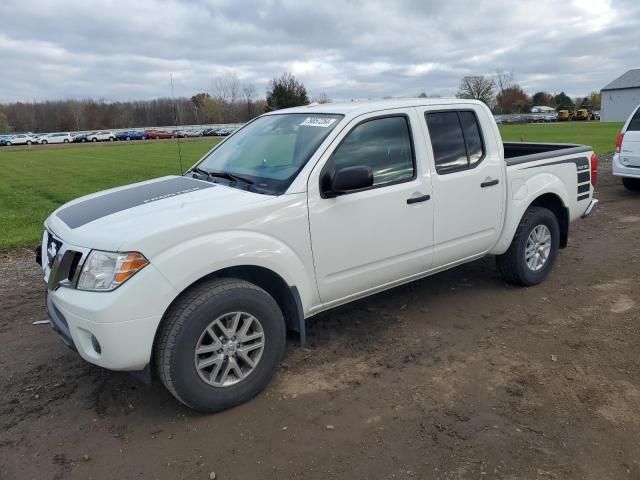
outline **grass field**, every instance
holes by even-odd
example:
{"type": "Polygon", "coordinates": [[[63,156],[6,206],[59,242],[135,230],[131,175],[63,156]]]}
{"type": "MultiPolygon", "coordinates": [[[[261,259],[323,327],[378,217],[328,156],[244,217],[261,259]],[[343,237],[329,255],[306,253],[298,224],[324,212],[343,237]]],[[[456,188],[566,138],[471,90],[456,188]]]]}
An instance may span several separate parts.
{"type": "Polygon", "coordinates": [[[615,143],[617,135],[623,126],[622,122],[566,122],[562,123],[533,124],[511,125],[503,125],[499,128],[505,141],[543,142],[584,144],[592,146],[597,154],[609,153],[615,149],[615,143]]]}
{"type": "MultiPolygon", "coordinates": [[[[179,173],[176,141],[150,141],[152,142],[108,143],[85,145],[55,146],[27,148],[0,148],[0,250],[11,248],[35,246],[40,239],[43,220],[57,207],[69,200],[85,194],[108,188],[159,176],[179,173]]],[[[510,125],[500,127],[504,139],[510,141],[531,141],[591,144],[599,155],[613,150],[616,136],[621,127],[621,123],[583,123],[510,125]]],[[[217,139],[195,139],[181,142],[183,163],[184,168],[191,165],[216,143],[217,139]]]]}
{"type": "MultiPolygon", "coordinates": [[[[0,165],[2,173],[0,177],[0,250],[16,247],[30,247],[39,243],[44,219],[57,207],[73,198],[104,189],[160,176],[180,173],[176,141],[148,141],[150,142],[108,143],[85,145],[57,146],[12,149],[0,149],[0,165]]],[[[219,140],[209,138],[181,142],[182,160],[184,168],[189,167],[219,140]]]]}

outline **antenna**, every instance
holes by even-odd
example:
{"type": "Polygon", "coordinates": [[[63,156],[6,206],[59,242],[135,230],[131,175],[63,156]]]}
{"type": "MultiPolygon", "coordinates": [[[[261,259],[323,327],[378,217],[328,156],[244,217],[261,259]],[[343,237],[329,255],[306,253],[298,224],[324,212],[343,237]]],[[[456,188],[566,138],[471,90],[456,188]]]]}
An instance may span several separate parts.
{"type": "Polygon", "coordinates": [[[173,77],[171,72],[170,74],[171,95],[174,109],[176,133],[178,157],[180,168],[180,174],[182,177],[183,173],[182,158],[181,151],[180,138],[178,134],[178,121],[179,123],[177,106],[174,95],[173,77]]]}

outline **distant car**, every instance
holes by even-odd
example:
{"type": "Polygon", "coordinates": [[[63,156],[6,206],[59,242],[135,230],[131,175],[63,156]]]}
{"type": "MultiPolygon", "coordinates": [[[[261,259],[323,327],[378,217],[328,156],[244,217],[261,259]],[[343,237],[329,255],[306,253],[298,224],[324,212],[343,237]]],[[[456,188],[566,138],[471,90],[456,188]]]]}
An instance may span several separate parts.
{"type": "Polygon", "coordinates": [[[18,135],[13,135],[7,138],[4,142],[6,146],[17,145],[31,145],[35,142],[33,136],[29,134],[16,134],[18,135]]]}
{"type": "Polygon", "coordinates": [[[65,133],[55,133],[47,134],[39,139],[39,144],[51,144],[66,143],[70,143],[73,141],[73,137],[67,132],[65,133]]]}
{"type": "Polygon", "coordinates": [[[7,145],[8,140],[12,137],[9,135],[0,135],[0,146],[4,146],[7,145]]]}
{"type": "Polygon", "coordinates": [[[146,139],[145,132],[137,130],[126,131],[120,132],[116,134],[116,139],[120,141],[138,140],[142,140],[146,139]]]}
{"type": "Polygon", "coordinates": [[[83,143],[88,141],[88,134],[86,133],[78,133],[72,136],[72,141],[75,143],[83,143]]]}
{"type": "Polygon", "coordinates": [[[175,138],[176,136],[177,135],[173,132],[166,131],[162,130],[146,130],[144,133],[147,138],[152,139],[164,139],[175,138]]]}
{"type": "Polygon", "coordinates": [[[115,133],[111,131],[98,131],[87,134],[87,139],[92,142],[103,141],[115,141],[116,137],[115,133]]]}
{"type": "Polygon", "coordinates": [[[235,132],[236,128],[230,127],[226,127],[228,128],[221,128],[216,130],[216,135],[219,136],[227,136],[234,132],[235,132]]]}
{"type": "Polygon", "coordinates": [[[217,135],[217,131],[218,129],[211,128],[207,128],[202,131],[202,135],[205,136],[215,136],[217,135]]]}
{"type": "Polygon", "coordinates": [[[192,129],[184,129],[186,130],[182,130],[183,136],[184,137],[191,137],[193,138],[203,136],[202,130],[192,129]]]}
{"type": "Polygon", "coordinates": [[[49,134],[43,133],[39,133],[41,134],[37,134],[33,135],[34,143],[39,144],[40,144],[42,139],[48,135],[49,134]]]}
{"type": "Polygon", "coordinates": [[[172,130],[173,135],[178,138],[186,138],[188,135],[186,131],[184,130],[172,130]]]}

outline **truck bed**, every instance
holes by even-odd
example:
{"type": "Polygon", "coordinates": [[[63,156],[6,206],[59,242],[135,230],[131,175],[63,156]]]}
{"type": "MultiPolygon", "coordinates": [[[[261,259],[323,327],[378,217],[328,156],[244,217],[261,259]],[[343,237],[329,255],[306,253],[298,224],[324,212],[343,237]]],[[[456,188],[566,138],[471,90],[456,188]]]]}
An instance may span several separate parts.
{"type": "Polygon", "coordinates": [[[525,142],[504,142],[504,157],[507,165],[513,165],[567,155],[592,152],[592,147],[575,144],[545,143],[525,142]]]}

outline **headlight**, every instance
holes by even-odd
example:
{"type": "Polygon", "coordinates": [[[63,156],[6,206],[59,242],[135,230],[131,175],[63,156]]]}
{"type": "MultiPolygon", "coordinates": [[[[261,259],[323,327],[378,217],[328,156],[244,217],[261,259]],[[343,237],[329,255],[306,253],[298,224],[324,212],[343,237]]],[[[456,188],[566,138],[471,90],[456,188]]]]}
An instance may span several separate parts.
{"type": "Polygon", "coordinates": [[[147,259],[140,253],[136,252],[126,252],[122,253],[101,251],[93,250],[85,262],[77,286],[78,290],[101,291],[109,291],[114,289],[125,282],[149,263],[147,259]]]}

